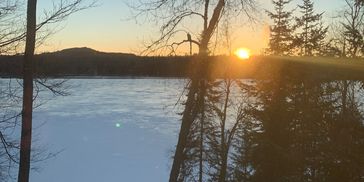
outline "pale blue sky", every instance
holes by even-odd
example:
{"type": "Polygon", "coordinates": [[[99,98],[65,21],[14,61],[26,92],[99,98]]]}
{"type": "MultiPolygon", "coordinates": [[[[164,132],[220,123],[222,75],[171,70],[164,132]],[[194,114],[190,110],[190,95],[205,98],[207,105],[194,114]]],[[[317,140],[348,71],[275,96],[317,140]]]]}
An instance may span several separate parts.
{"type": "MultiPolygon", "coordinates": [[[[89,47],[97,50],[109,52],[136,52],[141,49],[144,40],[149,40],[157,35],[158,27],[148,22],[137,22],[132,20],[128,21],[125,19],[131,16],[131,11],[126,4],[127,0],[98,0],[99,6],[79,12],[71,16],[65,22],[58,25],[59,32],[47,41],[45,45],[39,48],[39,51],[53,51],[73,47],[89,47]]],[[[258,53],[262,48],[266,46],[267,38],[265,35],[267,30],[268,20],[262,11],[264,20],[253,28],[246,26],[239,26],[235,31],[233,48],[244,47],[250,48],[253,52],[258,53]]],[[[332,16],[336,10],[340,9],[343,5],[343,0],[314,0],[318,12],[326,11],[326,17],[332,16]]],[[[39,16],[41,16],[43,10],[52,7],[52,0],[38,0],[39,16]]],[[[272,9],[271,0],[258,0],[262,9],[272,9]]],[[[294,0],[292,3],[293,6],[301,0],[294,0]]],[[[53,0],[56,2],[59,0],[53,0]]]]}

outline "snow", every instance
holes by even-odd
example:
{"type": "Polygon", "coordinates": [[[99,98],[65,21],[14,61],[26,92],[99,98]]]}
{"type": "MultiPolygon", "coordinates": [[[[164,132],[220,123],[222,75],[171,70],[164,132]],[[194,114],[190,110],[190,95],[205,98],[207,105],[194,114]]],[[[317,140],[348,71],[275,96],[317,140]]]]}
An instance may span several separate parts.
{"type": "MultiPolygon", "coordinates": [[[[180,117],[177,113],[182,108],[175,105],[185,85],[185,81],[176,79],[74,79],[67,82],[71,87],[70,91],[71,95],[63,97],[56,97],[50,100],[45,104],[35,110],[34,118],[37,143],[46,144],[48,152],[56,152],[61,151],[56,157],[37,164],[42,169],[38,172],[32,171],[31,176],[31,181],[44,182],[79,182],[83,181],[92,182],[103,181],[107,182],[126,181],[131,182],[146,181],[153,182],[168,181],[172,153],[174,149],[180,124],[180,117]]],[[[46,93],[42,99],[49,97],[46,93]]]]}

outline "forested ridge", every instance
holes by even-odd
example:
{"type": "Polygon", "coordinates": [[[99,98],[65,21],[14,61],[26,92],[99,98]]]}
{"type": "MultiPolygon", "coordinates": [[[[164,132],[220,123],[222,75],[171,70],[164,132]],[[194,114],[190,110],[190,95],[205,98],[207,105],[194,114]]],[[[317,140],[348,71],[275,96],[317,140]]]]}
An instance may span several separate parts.
{"type": "MultiPolygon", "coordinates": [[[[35,74],[40,77],[90,76],[122,76],[165,77],[185,77],[189,76],[191,68],[194,67],[194,59],[199,59],[195,56],[177,56],[167,57],[149,56],[145,57],[132,54],[99,52],[88,48],[73,48],[56,52],[39,54],[35,56],[35,74]]],[[[211,69],[207,76],[221,78],[227,77],[242,78],[260,78],[269,77],[269,70],[276,69],[286,70],[285,74],[300,75],[306,75],[306,77],[325,79],[362,79],[364,75],[360,73],[364,70],[364,62],[358,59],[357,60],[345,58],[324,58],[302,57],[257,56],[253,57],[248,60],[240,60],[234,56],[210,56],[208,65],[211,69]]],[[[22,56],[0,56],[0,75],[3,77],[16,77],[22,75],[22,56]]]]}

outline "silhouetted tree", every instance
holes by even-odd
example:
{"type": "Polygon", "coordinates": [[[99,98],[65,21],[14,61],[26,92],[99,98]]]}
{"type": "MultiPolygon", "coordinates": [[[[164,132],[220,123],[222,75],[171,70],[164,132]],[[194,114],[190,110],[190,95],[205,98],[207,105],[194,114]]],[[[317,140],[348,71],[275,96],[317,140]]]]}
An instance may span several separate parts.
{"type": "MultiPolygon", "coordinates": [[[[342,57],[356,58],[362,56],[361,50],[364,45],[364,21],[363,23],[364,17],[364,6],[359,2],[355,0],[345,0],[346,6],[344,10],[342,19],[340,21],[342,27],[340,32],[343,39],[341,47],[342,51],[342,57]]],[[[340,109],[341,117],[339,118],[350,118],[351,113],[349,111],[351,106],[355,105],[355,100],[354,96],[356,92],[355,88],[360,86],[356,82],[348,80],[344,80],[342,81],[338,81],[337,83],[340,90],[340,105],[341,111],[340,109]]]]}
{"type": "MultiPolygon", "coordinates": [[[[16,124],[19,117],[19,114],[16,109],[19,105],[20,100],[17,96],[19,90],[12,87],[10,82],[4,81],[6,80],[1,80],[0,83],[2,85],[0,88],[0,181],[7,181],[11,175],[11,169],[16,166],[19,146],[17,141],[12,136],[12,132],[16,124]]],[[[0,30],[0,55],[12,53],[17,44],[12,44],[11,40],[18,32],[20,27],[14,27],[15,19],[19,4],[17,1],[8,0],[0,1],[0,23],[1,21],[0,30]],[[9,42],[9,44],[4,45],[2,44],[9,42]]]]}
{"type": "Polygon", "coordinates": [[[363,130],[363,110],[362,106],[363,102],[360,100],[362,89],[360,90],[361,84],[357,82],[344,80],[346,81],[337,82],[338,89],[336,106],[337,114],[335,118],[335,122],[331,123],[330,128],[329,135],[331,143],[332,151],[337,151],[330,155],[334,159],[331,159],[329,175],[330,179],[341,181],[343,180],[348,181],[361,181],[360,176],[364,176],[364,171],[356,168],[359,167],[363,168],[364,162],[363,157],[356,152],[364,149],[364,141],[359,139],[364,137],[363,130]],[[358,160],[353,160],[353,158],[360,159],[358,160]],[[340,163],[336,162],[340,160],[340,163]]]}
{"type": "MultiPolygon", "coordinates": [[[[363,128],[363,114],[359,106],[359,97],[351,96],[353,102],[348,109],[348,115],[342,118],[340,110],[340,90],[335,82],[325,82],[317,80],[295,78],[291,75],[287,77],[277,77],[273,76],[271,80],[258,81],[254,84],[245,84],[245,87],[241,87],[251,98],[251,106],[246,108],[246,112],[251,118],[245,125],[244,133],[240,133],[235,142],[234,164],[236,172],[234,172],[235,181],[263,181],[267,178],[271,181],[358,181],[364,172],[361,168],[364,164],[362,159],[363,155],[360,151],[363,147],[362,135],[363,128]]],[[[358,88],[350,93],[358,93],[358,88]]]]}
{"type": "Polygon", "coordinates": [[[254,152],[255,152],[258,145],[256,131],[261,127],[261,123],[255,121],[255,120],[249,112],[251,109],[249,105],[252,103],[245,103],[241,105],[241,110],[238,112],[245,116],[244,117],[243,121],[239,123],[236,133],[236,137],[233,138],[231,160],[230,158],[232,164],[229,168],[231,174],[230,181],[252,181],[254,172],[255,171],[253,161],[254,152]]]}
{"type": "Polygon", "coordinates": [[[289,159],[294,155],[289,149],[292,138],[290,128],[290,124],[293,120],[292,113],[290,95],[292,85],[290,81],[290,75],[288,75],[286,69],[273,68],[269,70],[271,77],[267,80],[257,80],[255,85],[245,92],[251,97],[257,101],[249,108],[248,112],[253,120],[249,122],[257,123],[258,127],[250,129],[254,137],[249,138],[254,141],[249,141],[248,146],[256,146],[250,149],[250,170],[254,170],[254,175],[250,176],[252,181],[263,181],[266,179],[270,179],[270,181],[288,181],[292,178],[294,161],[289,159]]]}
{"type": "Polygon", "coordinates": [[[322,17],[323,13],[315,14],[314,9],[314,3],[310,0],[303,0],[303,5],[298,5],[301,15],[302,13],[301,17],[296,18],[296,24],[298,33],[296,33],[294,45],[298,48],[298,54],[304,56],[312,56],[319,55],[322,46],[323,46],[326,35],[328,28],[323,26],[322,17]]]}
{"type": "MultiPolygon", "coordinates": [[[[224,1],[226,0],[206,0],[197,2],[185,0],[175,1],[165,1],[155,1],[142,3],[142,6],[133,7],[140,12],[147,13],[152,13],[160,15],[165,18],[154,16],[159,18],[155,20],[162,22],[161,31],[161,36],[148,47],[148,50],[159,50],[172,45],[179,45],[185,42],[191,42],[192,40],[184,40],[178,43],[174,42],[173,37],[179,32],[181,32],[179,28],[185,19],[192,16],[201,17],[203,24],[197,41],[193,40],[193,42],[198,45],[199,49],[198,57],[193,64],[191,68],[191,81],[188,90],[187,99],[185,103],[185,109],[182,115],[182,123],[173,162],[169,181],[173,182],[177,181],[182,166],[185,159],[184,152],[188,142],[187,140],[193,124],[197,118],[200,118],[199,126],[204,126],[205,105],[206,91],[208,83],[208,77],[209,69],[206,63],[206,58],[209,53],[209,45],[211,38],[214,34],[216,29],[219,25],[221,19],[224,15],[224,11],[232,11],[238,15],[243,13],[249,16],[251,11],[255,6],[254,0],[224,1]]],[[[202,168],[200,164],[199,181],[202,181],[202,168]]]]}
{"type": "Polygon", "coordinates": [[[12,170],[16,165],[18,161],[18,156],[19,144],[17,139],[13,135],[14,129],[18,122],[18,118],[20,118],[20,113],[19,115],[18,109],[21,104],[21,98],[17,97],[20,90],[7,85],[7,84],[11,85],[12,83],[8,83],[8,80],[1,80],[0,83],[2,85],[0,88],[0,132],[0,180],[5,182],[13,175],[12,170]]]}
{"type": "Polygon", "coordinates": [[[19,25],[20,21],[19,17],[19,13],[20,5],[18,1],[12,0],[4,0],[0,2],[0,19],[1,23],[0,28],[0,55],[8,54],[16,52],[19,42],[15,40],[19,33],[23,31],[23,27],[21,26],[16,26],[14,25],[19,25]]]}
{"type": "Polygon", "coordinates": [[[36,33],[36,8],[37,0],[28,0],[27,13],[27,24],[26,43],[24,60],[23,67],[23,100],[22,119],[21,140],[20,151],[20,155],[18,179],[19,182],[29,182],[30,162],[31,150],[32,130],[32,126],[33,92],[33,68],[34,56],[36,33]]]}
{"type": "Polygon", "coordinates": [[[291,25],[291,20],[293,19],[292,15],[293,11],[286,11],[285,9],[287,4],[288,4],[292,1],[290,0],[273,0],[272,2],[274,6],[274,12],[269,11],[265,11],[267,12],[269,17],[273,20],[273,25],[270,26],[270,37],[268,46],[268,50],[270,54],[283,56],[292,54],[292,50],[293,38],[294,28],[292,24],[291,25]]]}
{"type": "MultiPolygon", "coordinates": [[[[25,36],[26,40],[23,67],[23,94],[22,117],[22,126],[21,131],[20,152],[19,164],[18,181],[21,182],[28,182],[29,178],[31,157],[32,129],[32,124],[33,102],[33,90],[34,54],[36,42],[36,32],[43,26],[47,24],[52,23],[58,22],[64,19],[71,14],[86,7],[79,7],[83,0],[76,0],[72,2],[67,2],[61,1],[59,7],[56,8],[53,13],[49,14],[45,21],[41,22],[37,27],[36,18],[37,0],[28,0],[27,7],[27,26],[25,36]]],[[[41,84],[52,91],[52,87],[47,87],[45,83],[41,84]]],[[[19,35],[20,39],[22,38],[22,35],[19,35]]]]}
{"type": "Polygon", "coordinates": [[[346,8],[344,11],[343,20],[342,25],[344,29],[344,32],[343,32],[345,40],[344,45],[344,52],[346,57],[356,58],[362,50],[364,45],[364,6],[361,4],[353,0],[345,0],[346,4],[346,8]]]}

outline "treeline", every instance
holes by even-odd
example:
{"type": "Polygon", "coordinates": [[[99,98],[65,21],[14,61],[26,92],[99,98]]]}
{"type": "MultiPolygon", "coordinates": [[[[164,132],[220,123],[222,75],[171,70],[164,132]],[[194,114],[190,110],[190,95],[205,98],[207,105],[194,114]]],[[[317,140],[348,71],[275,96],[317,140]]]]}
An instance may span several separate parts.
{"type": "MultiPolygon", "coordinates": [[[[150,57],[146,58],[137,56],[130,54],[104,53],[99,52],[89,49],[70,49],[68,50],[52,53],[48,53],[37,55],[35,56],[34,67],[34,71],[35,75],[42,77],[84,76],[181,76],[185,74],[183,71],[187,70],[186,68],[188,61],[186,57],[173,57],[169,58],[165,57],[150,57]]],[[[18,76],[22,75],[22,56],[2,56],[0,59],[0,74],[3,76],[18,76]]]]}
{"type": "MultiPolygon", "coordinates": [[[[132,54],[112,53],[107,53],[99,52],[86,48],[74,48],[57,52],[40,54],[35,56],[34,67],[34,73],[36,77],[68,77],[87,76],[91,77],[98,76],[161,77],[189,77],[197,66],[198,56],[149,57],[136,56],[132,54]]],[[[253,57],[246,61],[240,60],[236,57],[232,56],[210,56],[205,66],[207,71],[204,75],[200,75],[201,78],[205,77],[214,78],[268,78],[271,72],[277,70],[286,70],[286,75],[300,75],[308,78],[325,79],[333,80],[338,79],[344,79],[359,80],[363,79],[364,62],[360,61],[341,58],[332,59],[316,58],[281,57],[267,56],[259,56],[253,57]]],[[[22,74],[22,56],[0,56],[0,76],[5,77],[20,77],[22,74]]]]}
{"type": "Polygon", "coordinates": [[[303,0],[293,9],[288,9],[292,2],[292,0],[272,0],[274,11],[266,11],[272,21],[272,25],[270,27],[270,38],[268,47],[266,50],[266,54],[272,55],[289,56],[319,56],[342,57],[356,58],[364,56],[364,2],[361,0],[345,0],[342,2],[346,5],[339,11],[331,24],[327,25],[323,19],[325,12],[316,13],[314,3],[312,0],[303,0]]]}

